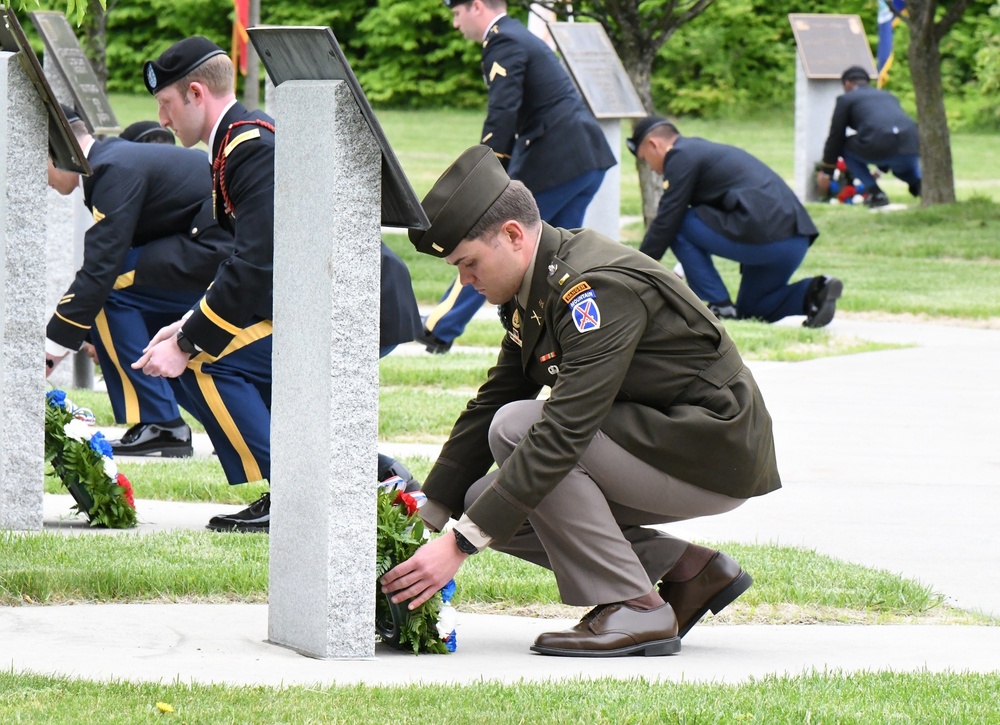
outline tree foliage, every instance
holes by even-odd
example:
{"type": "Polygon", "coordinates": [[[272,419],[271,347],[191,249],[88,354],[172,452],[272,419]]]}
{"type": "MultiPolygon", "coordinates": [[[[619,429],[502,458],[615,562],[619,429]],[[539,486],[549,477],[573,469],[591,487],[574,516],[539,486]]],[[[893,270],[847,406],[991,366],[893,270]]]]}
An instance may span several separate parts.
{"type": "MultiPolygon", "coordinates": [[[[816,0],[806,9],[796,0],[726,0],[706,4],[700,15],[679,26],[655,48],[650,70],[650,107],[672,115],[733,116],[791,106],[794,97],[795,47],[787,14],[793,12],[860,14],[874,49],[877,31],[874,0],[816,0]]],[[[440,0],[263,0],[261,23],[279,25],[318,25],[331,27],[366,92],[376,105],[399,107],[485,107],[485,91],[479,70],[479,49],[451,27],[450,14],[440,0]]],[[[108,0],[106,47],[109,91],[142,92],[141,64],[184,36],[203,34],[226,48],[231,44],[232,0],[108,0]]],[[[971,0],[961,21],[940,42],[942,84],[952,122],[1000,127],[1000,53],[997,41],[1000,6],[996,0],[971,0]]],[[[697,0],[581,0],[573,5],[580,21],[593,21],[602,9],[634,14],[633,25],[643,18],[654,31],[671,5],[679,13],[697,0]]],[[[909,29],[902,23],[896,32],[897,51],[889,86],[911,111],[916,108],[908,59],[909,29]]],[[[40,7],[71,12],[71,21],[77,22],[81,9],[100,0],[41,0],[40,7]]],[[[34,0],[13,0],[28,34],[34,33],[25,16],[35,5],[34,0]]],[[[613,40],[625,31],[613,18],[604,23],[613,40]]],[[[524,16],[520,0],[510,0],[512,14],[524,16]]],[[[83,44],[88,53],[98,53],[86,39],[83,44]]],[[[36,52],[42,53],[41,42],[34,39],[36,52]]],[[[617,50],[626,59],[624,45],[617,50]]]]}

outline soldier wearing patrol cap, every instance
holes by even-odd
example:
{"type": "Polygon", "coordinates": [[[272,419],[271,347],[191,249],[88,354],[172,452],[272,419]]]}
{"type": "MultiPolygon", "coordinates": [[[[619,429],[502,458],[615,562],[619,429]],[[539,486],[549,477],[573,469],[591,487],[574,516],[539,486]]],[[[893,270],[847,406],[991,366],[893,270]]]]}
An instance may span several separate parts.
{"type": "Polygon", "coordinates": [[[625,145],[663,179],[663,191],[655,217],[646,230],[640,250],[658,260],[670,249],[681,264],[692,290],[721,319],[745,318],[774,322],[789,316],[806,315],[805,327],[823,327],[832,321],[843,286],[840,279],[823,275],[789,282],[819,233],[803,205],[780,176],[758,159],[742,149],[693,137],[683,137],[673,123],[656,115],[639,119],[625,145]],[[735,305],[712,260],[712,255],[740,262],[741,280],[735,305]]]}
{"type": "MultiPolygon", "coordinates": [[[[204,37],[191,37],[173,44],[156,59],[143,64],[144,85],[158,101],[160,123],[174,132],[185,147],[204,141],[210,150],[216,218],[235,235],[235,253],[220,265],[209,289],[184,319],[164,328],[155,336],[133,367],[153,376],[179,377],[205,426],[231,485],[270,478],[269,444],[272,330],[272,278],[274,187],[274,121],[262,112],[250,111],[235,99],[233,65],[223,49],[204,37]]],[[[269,529],[269,493],[237,514],[212,517],[208,528],[216,530],[265,531],[269,529]]]]}
{"type": "MultiPolygon", "coordinates": [[[[600,187],[605,171],[617,162],[598,123],[586,107],[563,66],[548,46],[518,21],[506,15],[506,3],[501,0],[443,0],[453,14],[453,24],[467,39],[482,44],[482,74],[488,89],[488,107],[480,141],[494,151],[511,178],[522,181],[535,197],[542,219],[552,225],[570,229],[582,226],[586,209],[600,187]]],[[[446,352],[484,301],[481,295],[455,282],[428,317],[423,341],[429,352],[446,352]]]]}
{"type": "Polygon", "coordinates": [[[460,279],[499,306],[507,330],[496,365],[457,421],[422,489],[428,498],[419,515],[439,532],[451,517],[458,520],[451,533],[432,540],[382,578],[382,588],[396,601],[419,607],[454,575],[466,557],[489,546],[553,570],[564,603],[597,606],[573,629],[540,635],[531,649],[544,654],[570,656],[663,655],[680,651],[680,640],[709,609],[717,613],[750,587],[752,579],[731,557],[646,527],[735,509],[747,499],[780,488],[770,418],[755,381],[723,327],[681,280],[647,256],[589,230],[564,231],[541,221],[533,198],[522,183],[510,180],[490,147],[480,145],[465,152],[440,178],[422,202],[432,226],[409,234],[418,251],[443,258],[458,268],[460,279]],[[535,399],[544,385],[552,389],[546,401],[535,399]]]}

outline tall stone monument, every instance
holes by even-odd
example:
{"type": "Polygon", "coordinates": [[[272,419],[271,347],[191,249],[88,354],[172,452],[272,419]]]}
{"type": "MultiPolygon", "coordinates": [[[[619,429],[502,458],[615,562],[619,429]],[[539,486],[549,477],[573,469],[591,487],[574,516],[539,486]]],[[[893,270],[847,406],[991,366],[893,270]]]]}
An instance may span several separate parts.
{"type": "MultiPolygon", "coordinates": [[[[61,12],[39,10],[30,13],[30,17],[45,45],[44,72],[58,101],[74,107],[80,114],[91,134],[96,137],[120,132],[120,127],[110,103],[71,25],[61,12]]],[[[48,191],[47,271],[46,310],[53,310],[73,280],[83,260],[84,235],[92,224],[92,217],[84,205],[82,189],[78,189],[68,196],[63,196],[54,190],[48,191]]],[[[51,373],[48,381],[58,387],[93,388],[94,366],[89,356],[81,352],[73,354],[51,373]]]]}
{"type": "Polygon", "coordinates": [[[416,212],[415,224],[429,224],[329,28],[250,28],[251,39],[274,85],[274,105],[277,130],[275,156],[274,307],[269,615],[268,640],[318,658],[366,659],[374,657],[380,242],[382,225],[405,226],[416,212]]]}
{"type": "Polygon", "coordinates": [[[42,525],[44,400],[44,333],[45,205],[38,202],[46,195],[47,115],[43,104],[22,65],[19,53],[0,50],[0,251],[0,402],[3,412],[0,434],[0,529],[37,530],[42,525]]]}
{"type": "Polygon", "coordinates": [[[815,165],[822,160],[824,142],[828,133],[836,99],[844,91],[840,79],[844,70],[853,65],[861,66],[875,76],[875,65],[860,17],[856,15],[835,15],[789,14],[789,18],[797,46],[795,100],[794,173],[793,190],[801,202],[816,201],[818,197],[815,185],[815,165]]]}
{"type": "Polygon", "coordinates": [[[621,145],[621,119],[646,117],[647,113],[603,27],[597,23],[582,23],[560,22],[548,24],[549,30],[562,56],[563,61],[591,111],[599,123],[618,163],[606,172],[600,188],[588,208],[583,225],[614,239],[620,238],[621,145]]]}

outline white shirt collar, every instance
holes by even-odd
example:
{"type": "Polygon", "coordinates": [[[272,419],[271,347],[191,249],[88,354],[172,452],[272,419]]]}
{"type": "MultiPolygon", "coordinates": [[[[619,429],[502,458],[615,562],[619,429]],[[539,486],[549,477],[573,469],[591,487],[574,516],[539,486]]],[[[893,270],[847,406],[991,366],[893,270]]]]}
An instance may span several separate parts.
{"type": "Polygon", "coordinates": [[[491,20],[483,34],[483,40],[486,40],[490,29],[503,17],[508,13],[504,12],[499,14],[491,20]]]}
{"type": "Polygon", "coordinates": [[[214,142],[216,134],[221,124],[222,120],[231,108],[236,104],[237,99],[234,98],[223,108],[216,121],[209,138],[208,145],[208,152],[211,158],[214,147],[214,142]]]}

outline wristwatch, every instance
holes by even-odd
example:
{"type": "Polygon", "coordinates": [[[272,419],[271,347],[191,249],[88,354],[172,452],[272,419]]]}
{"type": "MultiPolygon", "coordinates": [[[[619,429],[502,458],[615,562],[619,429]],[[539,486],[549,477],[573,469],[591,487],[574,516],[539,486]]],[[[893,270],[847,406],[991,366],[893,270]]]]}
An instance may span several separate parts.
{"type": "Polygon", "coordinates": [[[457,546],[462,553],[469,555],[473,555],[479,552],[477,547],[473,544],[463,535],[458,530],[453,529],[457,546]]]}
{"type": "Polygon", "coordinates": [[[196,355],[199,351],[193,342],[187,337],[185,335],[182,329],[179,329],[176,334],[176,341],[180,350],[190,356],[196,355]]]}

